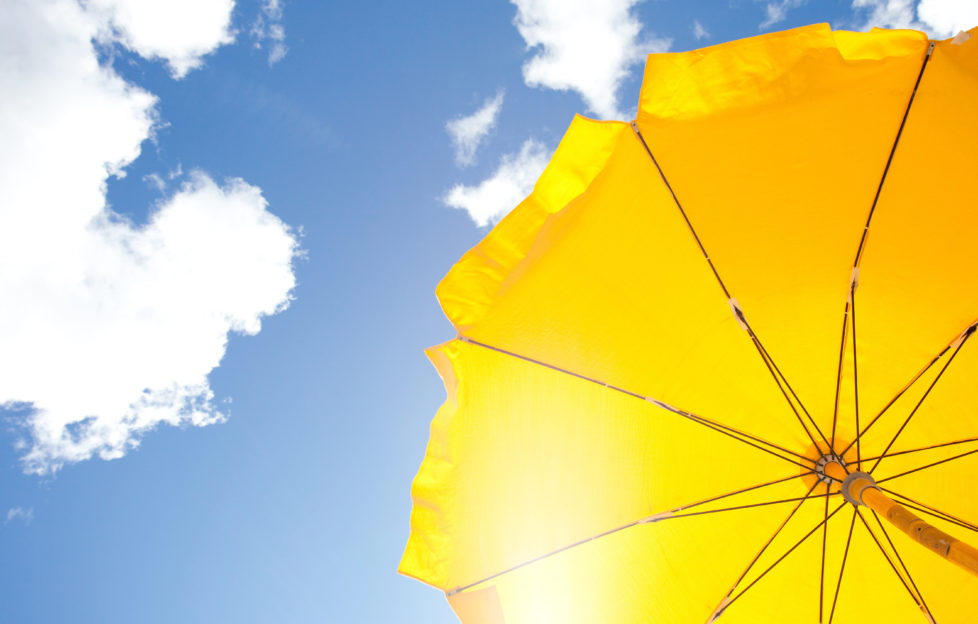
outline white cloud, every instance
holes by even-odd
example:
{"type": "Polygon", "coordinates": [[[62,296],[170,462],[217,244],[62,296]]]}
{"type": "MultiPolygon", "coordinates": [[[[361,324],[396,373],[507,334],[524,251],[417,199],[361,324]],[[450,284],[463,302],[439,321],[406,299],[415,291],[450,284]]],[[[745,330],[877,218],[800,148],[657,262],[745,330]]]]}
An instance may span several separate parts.
{"type": "Polygon", "coordinates": [[[867,30],[873,27],[908,28],[923,29],[922,25],[915,21],[914,0],[852,0],[852,10],[859,12],[868,12],[862,28],[867,30]]]}
{"type": "Polygon", "coordinates": [[[852,10],[865,17],[860,27],[867,30],[873,27],[908,28],[925,31],[933,38],[942,39],[951,37],[961,31],[968,30],[978,25],[978,4],[973,0],[921,0],[915,5],[914,0],[852,0],[852,10]]]}
{"type": "Polygon", "coordinates": [[[921,0],[917,7],[917,15],[920,21],[929,27],[929,32],[936,37],[944,38],[951,37],[961,31],[965,31],[978,26],[978,3],[974,0],[921,0]]]}
{"type": "Polygon", "coordinates": [[[643,24],[631,14],[632,7],[640,0],[608,0],[601,2],[586,0],[511,0],[517,7],[515,24],[530,50],[536,54],[523,65],[524,80],[528,86],[577,91],[589,109],[604,118],[622,118],[627,116],[618,109],[617,92],[632,66],[643,60],[648,53],[667,51],[671,43],[668,39],[651,38],[643,41],[639,39],[643,24]]]}
{"type": "Polygon", "coordinates": [[[179,79],[203,63],[202,57],[233,41],[234,37],[231,28],[231,16],[235,0],[87,0],[86,5],[88,12],[97,16],[100,24],[98,39],[103,42],[118,42],[147,59],[165,59],[173,76],[179,79]]]}
{"type": "Polygon", "coordinates": [[[451,207],[465,210],[479,227],[497,221],[529,195],[537,179],[546,167],[550,155],[541,143],[531,139],[525,142],[518,153],[505,155],[493,175],[476,186],[455,185],[442,200],[451,207]]]}
{"type": "Polygon", "coordinates": [[[785,20],[789,10],[799,7],[805,4],[808,0],[779,0],[767,2],[765,6],[765,19],[758,27],[762,29],[766,29],[775,24],[785,20]]]}
{"type": "Polygon", "coordinates": [[[166,181],[159,174],[154,172],[143,176],[143,181],[158,191],[163,193],[166,189],[166,181]]]}
{"type": "Polygon", "coordinates": [[[455,158],[456,164],[462,167],[472,165],[475,161],[475,154],[481,143],[495,126],[504,98],[504,92],[500,91],[495,97],[487,99],[481,108],[470,115],[454,119],[446,124],[446,129],[450,136],[455,149],[455,158]]]}
{"type": "Polygon", "coordinates": [[[268,211],[260,190],[238,179],[218,184],[201,172],[193,172],[178,192],[160,202],[146,226],[138,227],[106,207],[106,184],[139,155],[141,143],[151,136],[157,119],[155,96],[121,79],[109,66],[100,65],[92,40],[106,29],[105,14],[87,11],[73,0],[33,0],[8,3],[0,28],[0,57],[6,60],[0,79],[0,193],[0,299],[7,304],[0,307],[0,407],[15,409],[26,436],[20,445],[25,471],[49,474],[64,464],[92,457],[116,458],[138,444],[140,436],[159,424],[206,426],[225,417],[213,404],[207,376],[221,361],[229,332],[252,334],[260,329],[261,318],[286,307],[295,282],[291,265],[297,243],[289,228],[268,211]]]}
{"type": "Polygon", "coordinates": [[[6,515],[5,524],[11,522],[12,520],[19,519],[26,525],[28,525],[32,522],[34,510],[31,508],[14,507],[9,509],[6,515]]]}
{"type": "Polygon", "coordinates": [[[709,38],[710,34],[702,24],[698,20],[694,20],[693,25],[693,35],[697,41],[709,38]]]}
{"type": "Polygon", "coordinates": [[[169,183],[183,175],[182,165],[178,163],[177,168],[167,173],[165,177],[157,172],[154,172],[144,175],[142,179],[145,183],[161,193],[166,191],[169,183]]]}
{"type": "Polygon", "coordinates": [[[264,0],[261,6],[261,12],[256,19],[250,32],[254,41],[254,48],[261,49],[267,40],[269,42],[268,62],[270,66],[281,60],[286,56],[288,49],[284,42],[286,36],[284,27],[281,22],[283,15],[283,6],[281,0],[264,0]]]}

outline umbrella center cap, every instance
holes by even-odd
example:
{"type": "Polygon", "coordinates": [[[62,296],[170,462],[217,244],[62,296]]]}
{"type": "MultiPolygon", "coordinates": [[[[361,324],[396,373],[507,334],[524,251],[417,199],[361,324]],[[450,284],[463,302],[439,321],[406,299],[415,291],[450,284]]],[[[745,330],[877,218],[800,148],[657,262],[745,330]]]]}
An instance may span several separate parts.
{"type": "Polygon", "coordinates": [[[815,473],[819,481],[826,484],[832,484],[834,479],[826,474],[825,469],[826,465],[833,462],[845,467],[846,465],[843,459],[832,453],[828,453],[821,456],[816,462],[815,469],[815,473]]]}

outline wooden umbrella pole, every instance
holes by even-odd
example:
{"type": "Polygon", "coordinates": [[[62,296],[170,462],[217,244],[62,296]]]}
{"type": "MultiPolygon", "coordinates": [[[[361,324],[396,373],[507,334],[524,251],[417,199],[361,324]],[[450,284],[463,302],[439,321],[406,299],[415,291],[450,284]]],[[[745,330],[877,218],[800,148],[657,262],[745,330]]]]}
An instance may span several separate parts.
{"type": "Polygon", "coordinates": [[[843,495],[851,504],[867,506],[910,537],[939,555],[978,576],[978,549],[975,548],[940,530],[914,514],[882,492],[869,474],[862,472],[847,473],[839,463],[833,461],[824,465],[824,474],[840,482],[843,495]]]}

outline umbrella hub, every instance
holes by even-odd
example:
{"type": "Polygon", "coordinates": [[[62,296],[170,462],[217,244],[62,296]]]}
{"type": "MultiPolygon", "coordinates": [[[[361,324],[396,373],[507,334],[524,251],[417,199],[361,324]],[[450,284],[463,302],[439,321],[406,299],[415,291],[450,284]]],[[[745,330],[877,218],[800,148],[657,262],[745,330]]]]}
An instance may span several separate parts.
{"type": "Polygon", "coordinates": [[[835,467],[837,466],[842,468],[844,475],[846,464],[844,460],[831,452],[822,455],[816,462],[815,469],[815,473],[819,481],[828,485],[832,485],[839,480],[832,476],[835,472],[835,467]],[[829,465],[834,464],[834,466],[829,465]]]}
{"type": "Polygon", "coordinates": [[[827,454],[817,461],[816,470],[819,480],[829,484],[833,483],[837,484],[845,500],[856,507],[861,505],[872,506],[862,498],[865,492],[872,489],[881,494],[880,489],[871,475],[860,470],[850,471],[843,460],[832,454],[827,454]]]}

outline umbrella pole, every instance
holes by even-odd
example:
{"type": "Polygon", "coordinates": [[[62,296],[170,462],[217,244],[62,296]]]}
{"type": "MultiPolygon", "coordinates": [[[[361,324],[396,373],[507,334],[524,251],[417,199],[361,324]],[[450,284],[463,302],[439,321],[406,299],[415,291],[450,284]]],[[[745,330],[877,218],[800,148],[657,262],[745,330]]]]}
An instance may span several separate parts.
{"type": "Polygon", "coordinates": [[[842,492],[847,501],[856,506],[863,505],[868,507],[913,539],[939,555],[978,576],[978,550],[929,524],[883,493],[869,474],[864,472],[855,472],[847,474],[844,468],[837,462],[828,462],[824,468],[825,474],[841,483],[842,492]]]}

